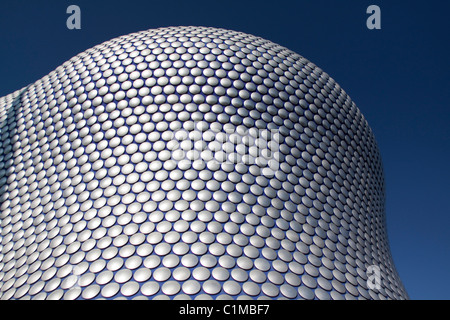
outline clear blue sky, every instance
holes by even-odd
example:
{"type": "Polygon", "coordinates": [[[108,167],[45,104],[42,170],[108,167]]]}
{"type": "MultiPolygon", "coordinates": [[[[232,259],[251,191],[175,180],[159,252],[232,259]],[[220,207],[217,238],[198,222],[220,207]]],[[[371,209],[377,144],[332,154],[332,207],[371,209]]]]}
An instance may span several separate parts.
{"type": "Polygon", "coordinates": [[[450,299],[450,129],[450,44],[450,2],[439,0],[418,1],[414,0],[344,0],[202,1],[103,1],[3,1],[0,5],[0,97],[39,79],[73,56],[95,45],[120,35],[163,26],[194,25],[221,27],[254,34],[280,44],[306,57],[327,72],[346,90],[362,111],[375,133],[383,158],[387,187],[387,219],[391,248],[397,268],[412,299],[450,299]],[[66,8],[73,3],[80,6],[82,14],[82,30],[67,30],[66,25],[66,8]],[[382,15],[382,29],[370,31],[366,27],[366,8],[372,4],[380,5],[382,15]]]}

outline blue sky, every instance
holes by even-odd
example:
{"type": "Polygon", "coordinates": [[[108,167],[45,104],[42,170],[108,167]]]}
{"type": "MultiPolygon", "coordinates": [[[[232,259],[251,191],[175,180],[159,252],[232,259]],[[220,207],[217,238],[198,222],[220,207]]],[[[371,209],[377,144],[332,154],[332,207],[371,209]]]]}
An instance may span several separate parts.
{"type": "Polygon", "coordinates": [[[259,36],[280,44],[306,57],[331,75],[349,94],[364,114],[375,133],[383,159],[387,189],[387,214],[388,232],[395,263],[411,299],[450,299],[450,206],[449,202],[450,160],[450,67],[449,24],[450,2],[439,0],[417,1],[348,0],[232,1],[94,1],[74,0],[70,1],[16,1],[0,3],[0,96],[6,95],[39,79],[73,56],[95,45],[121,35],[157,27],[180,25],[195,25],[219,27],[241,31],[259,36]],[[82,30],[67,30],[66,25],[66,8],[72,4],[80,5],[82,16],[82,30]],[[366,25],[366,8],[372,4],[380,6],[382,16],[382,30],[367,30],[366,25]]]}

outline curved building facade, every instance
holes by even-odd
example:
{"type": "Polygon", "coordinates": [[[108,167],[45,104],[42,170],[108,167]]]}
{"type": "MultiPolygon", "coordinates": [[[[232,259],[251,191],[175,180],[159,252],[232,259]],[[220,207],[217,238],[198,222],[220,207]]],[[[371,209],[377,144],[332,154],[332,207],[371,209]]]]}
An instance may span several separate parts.
{"type": "Polygon", "coordinates": [[[130,34],[101,44],[74,57],[40,80],[0,99],[0,299],[400,299],[408,298],[393,264],[385,228],[384,183],[381,159],[373,133],[356,105],[338,84],[313,63],[286,48],[252,35],[222,29],[199,27],[170,27],[130,34]]]}

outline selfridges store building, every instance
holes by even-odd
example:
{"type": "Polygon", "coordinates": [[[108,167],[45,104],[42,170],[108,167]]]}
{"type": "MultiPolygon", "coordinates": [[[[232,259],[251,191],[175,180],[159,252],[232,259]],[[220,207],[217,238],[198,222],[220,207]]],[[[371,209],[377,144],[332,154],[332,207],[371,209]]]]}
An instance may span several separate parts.
{"type": "Polygon", "coordinates": [[[36,82],[0,99],[0,299],[393,299],[408,299],[392,260],[385,226],[384,181],[381,159],[373,133],[359,110],[342,88],[321,69],[298,54],[262,38],[228,30],[199,27],[170,27],[134,33],[111,40],[79,54],[36,82]]]}

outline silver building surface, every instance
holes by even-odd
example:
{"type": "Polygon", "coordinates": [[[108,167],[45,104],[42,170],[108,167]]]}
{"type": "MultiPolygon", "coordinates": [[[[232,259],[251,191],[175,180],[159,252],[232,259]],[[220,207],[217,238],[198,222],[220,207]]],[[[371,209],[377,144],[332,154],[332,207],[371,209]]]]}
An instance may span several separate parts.
{"type": "Polygon", "coordinates": [[[384,182],[381,160],[373,133],[355,104],[339,85],[318,67],[301,56],[272,42],[244,33],[205,27],[171,27],[140,32],[113,39],[77,55],[40,80],[0,99],[0,298],[5,299],[408,299],[393,263],[385,229],[384,182]]]}

